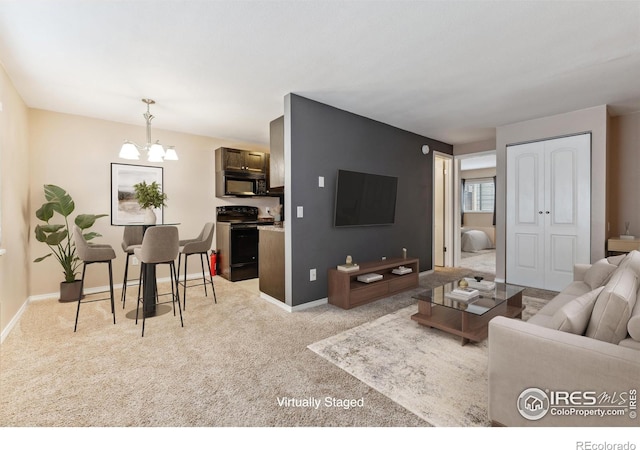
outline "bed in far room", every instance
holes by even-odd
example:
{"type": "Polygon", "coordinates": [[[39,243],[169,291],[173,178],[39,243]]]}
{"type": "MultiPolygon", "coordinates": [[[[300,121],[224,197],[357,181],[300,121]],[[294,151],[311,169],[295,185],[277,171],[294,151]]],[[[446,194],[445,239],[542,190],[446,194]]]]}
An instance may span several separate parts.
{"type": "Polygon", "coordinates": [[[496,248],[489,234],[493,232],[493,228],[488,229],[484,229],[484,227],[476,227],[472,228],[468,227],[463,227],[461,230],[461,248],[463,252],[467,252],[474,253],[483,250],[496,248]]]}

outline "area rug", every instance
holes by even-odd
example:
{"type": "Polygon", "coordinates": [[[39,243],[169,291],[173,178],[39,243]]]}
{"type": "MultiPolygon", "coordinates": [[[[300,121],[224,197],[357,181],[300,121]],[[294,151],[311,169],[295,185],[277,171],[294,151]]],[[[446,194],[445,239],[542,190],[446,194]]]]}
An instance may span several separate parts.
{"type": "MultiPolygon", "coordinates": [[[[459,338],[439,330],[421,326],[410,318],[417,310],[417,305],[412,305],[365,324],[312,344],[308,348],[415,414],[432,425],[443,427],[473,427],[490,425],[487,413],[487,367],[488,363],[487,340],[462,346],[459,338]]],[[[523,301],[527,307],[523,315],[525,319],[536,311],[545,301],[524,296],[523,301]]]]}

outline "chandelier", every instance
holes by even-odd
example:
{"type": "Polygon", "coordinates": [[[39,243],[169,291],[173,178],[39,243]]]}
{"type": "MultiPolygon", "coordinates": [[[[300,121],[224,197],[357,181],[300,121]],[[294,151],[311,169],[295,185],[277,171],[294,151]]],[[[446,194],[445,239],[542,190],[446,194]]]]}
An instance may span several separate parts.
{"type": "Polygon", "coordinates": [[[150,105],[156,102],[151,99],[141,99],[147,106],[147,111],[143,116],[146,122],[146,128],[147,140],[145,145],[141,146],[129,140],[125,140],[120,150],[119,157],[123,159],[136,160],[140,159],[140,150],[147,150],[147,160],[150,162],[162,162],[166,160],[179,160],[176,152],[174,146],[170,146],[165,150],[158,140],[152,144],[151,137],[151,122],[154,116],[150,114],[150,105]]]}

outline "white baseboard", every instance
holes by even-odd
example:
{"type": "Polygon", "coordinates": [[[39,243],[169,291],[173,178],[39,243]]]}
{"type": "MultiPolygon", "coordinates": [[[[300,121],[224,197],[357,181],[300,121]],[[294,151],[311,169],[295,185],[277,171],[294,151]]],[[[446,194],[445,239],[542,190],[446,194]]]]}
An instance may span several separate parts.
{"type": "Polygon", "coordinates": [[[299,311],[318,306],[328,303],[328,298],[325,298],[295,306],[291,306],[260,291],[260,297],[270,303],[288,312],[294,312],[299,311]]]}
{"type": "Polygon", "coordinates": [[[26,300],[23,304],[19,310],[12,319],[2,331],[0,335],[0,343],[4,342],[5,339],[9,334],[13,328],[19,321],[24,312],[28,306],[29,300],[26,300]]]}

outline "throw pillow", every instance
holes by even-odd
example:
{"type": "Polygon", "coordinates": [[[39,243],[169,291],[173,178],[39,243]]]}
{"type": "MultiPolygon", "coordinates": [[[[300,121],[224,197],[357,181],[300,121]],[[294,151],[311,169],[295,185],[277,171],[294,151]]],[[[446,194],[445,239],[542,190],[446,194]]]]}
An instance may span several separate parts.
{"type": "Polygon", "coordinates": [[[585,272],[583,281],[589,285],[592,290],[602,286],[605,284],[611,275],[618,267],[618,266],[609,263],[605,257],[595,263],[585,272]]]}
{"type": "Polygon", "coordinates": [[[627,326],[636,301],[638,281],[634,271],[629,267],[615,272],[598,297],[594,306],[585,335],[592,338],[615,344],[626,338],[628,333],[627,326]]]}
{"type": "Polygon", "coordinates": [[[574,299],[569,302],[557,311],[552,317],[550,325],[553,328],[558,330],[581,335],[585,332],[594,306],[599,293],[604,289],[604,285],[598,288],[574,299]]]}

